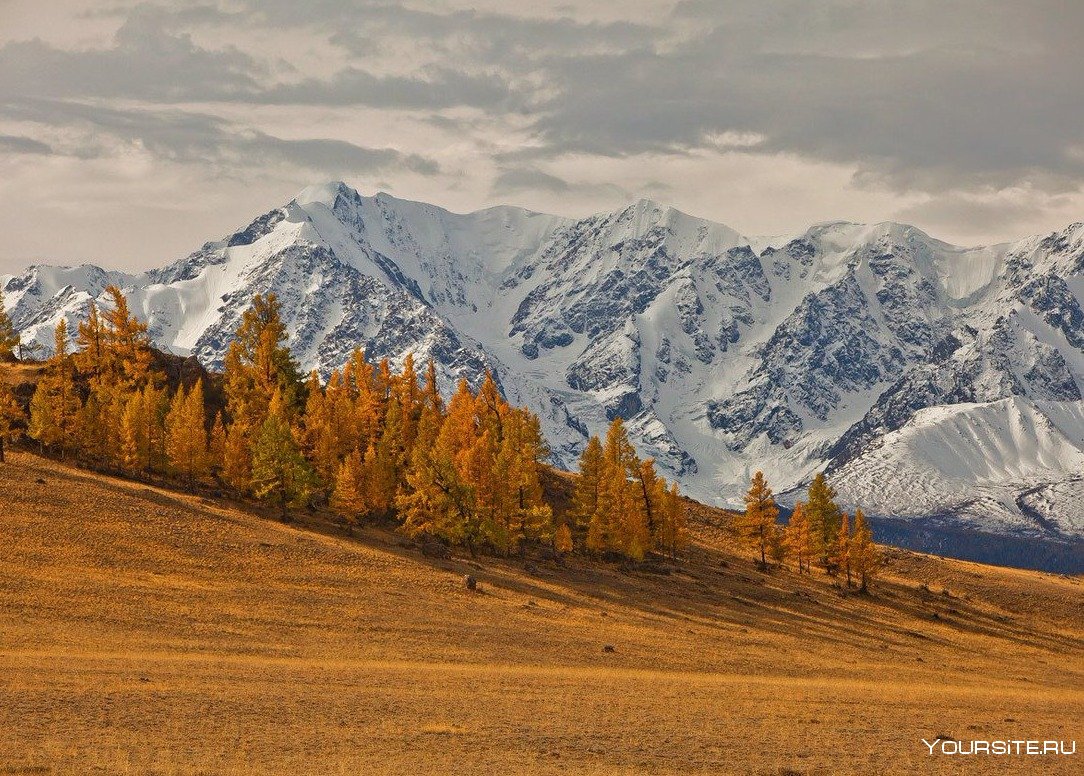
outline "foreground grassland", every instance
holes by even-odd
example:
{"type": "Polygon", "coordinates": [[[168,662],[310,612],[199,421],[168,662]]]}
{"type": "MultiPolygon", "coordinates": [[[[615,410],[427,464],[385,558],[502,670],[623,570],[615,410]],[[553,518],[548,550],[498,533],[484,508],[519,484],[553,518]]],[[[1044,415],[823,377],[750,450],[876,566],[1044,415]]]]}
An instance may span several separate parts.
{"type": "Polygon", "coordinates": [[[429,559],[383,528],[347,531],[315,516],[287,526],[250,510],[83,472],[29,455],[15,453],[0,470],[0,774],[158,773],[167,774],[543,773],[604,774],[1080,773],[1082,758],[930,757],[921,737],[1074,739],[1084,744],[1084,585],[1077,579],[994,568],[895,551],[874,596],[842,595],[826,577],[800,578],[788,571],[760,574],[717,525],[719,513],[697,508],[693,516],[696,545],[684,560],[653,572],[570,560],[563,565],[482,558],[429,559]],[[479,592],[463,588],[464,573],[478,577],[479,592]]]}

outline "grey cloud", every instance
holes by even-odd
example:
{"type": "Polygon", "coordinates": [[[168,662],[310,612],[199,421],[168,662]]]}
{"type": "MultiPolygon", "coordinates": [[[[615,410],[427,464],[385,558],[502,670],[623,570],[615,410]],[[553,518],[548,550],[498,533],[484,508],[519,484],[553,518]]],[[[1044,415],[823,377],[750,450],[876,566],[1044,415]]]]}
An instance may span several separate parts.
{"type": "Polygon", "coordinates": [[[26,154],[39,155],[48,155],[53,153],[52,147],[46,144],[28,137],[7,135],[0,135],[0,153],[26,154]]]}
{"type": "Polygon", "coordinates": [[[112,48],[68,51],[56,48],[39,39],[8,43],[0,48],[0,96],[55,97],[98,97],[148,100],[160,102],[229,99],[257,90],[260,78],[266,76],[266,68],[238,50],[209,51],[195,45],[188,34],[168,32],[163,26],[161,14],[137,8],[118,31],[112,48]]]}
{"type": "Polygon", "coordinates": [[[112,152],[105,140],[110,139],[129,144],[136,143],[157,158],[174,162],[211,165],[226,170],[248,170],[266,163],[289,164],[322,174],[335,174],[347,171],[370,173],[391,168],[406,169],[426,176],[440,172],[437,163],[427,157],[390,148],[368,148],[338,139],[311,138],[303,139],[284,139],[261,131],[236,127],[216,116],[188,111],[117,109],[68,101],[29,100],[0,106],[0,116],[48,125],[87,129],[89,138],[67,149],[71,155],[86,157],[107,155],[112,152]]]}
{"type": "Polygon", "coordinates": [[[516,191],[522,191],[543,190],[558,193],[568,191],[570,187],[568,182],[556,176],[531,168],[506,169],[498,175],[494,182],[492,189],[494,193],[501,194],[516,191]]]}
{"type": "Polygon", "coordinates": [[[376,76],[356,68],[345,68],[326,80],[308,79],[299,83],[278,85],[249,98],[254,102],[274,104],[309,104],[344,105],[361,104],[374,107],[425,109],[435,110],[461,105],[493,108],[510,99],[511,92],[507,82],[494,74],[470,75],[445,68],[429,68],[420,76],[376,76]]]}

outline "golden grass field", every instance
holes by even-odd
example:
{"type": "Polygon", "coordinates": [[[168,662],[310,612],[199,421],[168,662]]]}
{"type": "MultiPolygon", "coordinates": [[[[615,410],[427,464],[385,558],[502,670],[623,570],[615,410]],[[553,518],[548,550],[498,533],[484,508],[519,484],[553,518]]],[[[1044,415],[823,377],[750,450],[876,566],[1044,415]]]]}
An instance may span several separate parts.
{"type": "Polygon", "coordinates": [[[1084,585],[1081,580],[952,561],[892,550],[889,569],[871,597],[841,593],[825,575],[800,578],[790,571],[757,572],[748,553],[737,553],[715,510],[695,509],[696,546],[666,575],[571,559],[563,566],[488,558],[429,559],[384,528],[349,531],[315,515],[287,525],[245,508],[95,475],[21,452],[0,468],[0,774],[721,774],[1082,773],[1084,757],[931,757],[920,738],[1081,739],[1084,714],[1084,585]],[[464,573],[478,577],[479,592],[464,589],[464,573]]]}

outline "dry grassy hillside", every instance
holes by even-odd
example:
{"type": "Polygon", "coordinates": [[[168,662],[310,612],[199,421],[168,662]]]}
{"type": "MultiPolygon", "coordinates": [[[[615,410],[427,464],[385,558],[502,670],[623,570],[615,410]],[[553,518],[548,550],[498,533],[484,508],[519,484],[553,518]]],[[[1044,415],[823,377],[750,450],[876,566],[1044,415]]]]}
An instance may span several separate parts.
{"type": "Polygon", "coordinates": [[[571,560],[565,565],[484,558],[428,559],[389,530],[348,531],[315,517],[287,526],[253,511],[91,474],[26,454],[14,454],[0,474],[0,773],[310,774],[411,773],[723,774],[1080,773],[1080,758],[928,756],[922,737],[1080,739],[1084,702],[1084,587],[1078,579],[1001,569],[893,551],[889,572],[870,598],[839,592],[826,577],[800,578],[790,572],[758,573],[745,554],[736,552],[715,510],[695,509],[696,546],[681,561],[646,572],[571,560]],[[465,572],[480,579],[478,592],[463,588],[465,572]]]}

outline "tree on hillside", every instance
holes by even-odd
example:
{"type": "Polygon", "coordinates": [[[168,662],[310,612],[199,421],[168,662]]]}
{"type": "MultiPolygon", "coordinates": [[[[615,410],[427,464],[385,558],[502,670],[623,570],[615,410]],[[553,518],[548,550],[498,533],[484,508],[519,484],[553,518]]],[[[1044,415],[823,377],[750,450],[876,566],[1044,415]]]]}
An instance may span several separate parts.
{"type": "Polygon", "coordinates": [[[0,366],[0,463],[5,462],[5,442],[13,442],[18,438],[20,431],[26,424],[26,416],[13,391],[2,372],[6,367],[0,366]]]}
{"type": "Polygon", "coordinates": [[[286,417],[285,401],[277,391],[269,403],[267,415],[252,443],[252,490],[256,497],[278,505],[284,518],[288,515],[287,507],[305,505],[316,484],[315,474],[302,454],[286,417]]]}
{"type": "Polygon", "coordinates": [[[784,542],[788,553],[797,561],[799,574],[809,570],[809,565],[814,549],[814,543],[808,518],[805,510],[805,506],[802,502],[798,502],[792,512],[784,532],[784,542]]]}
{"type": "Polygon", "coordinates": [[[598,507],[588,527],[587,548],[595,552],[617,552],[635,560],[641,560],[651,548],[643,502],[632,479],[638,474],[640,462],[630,441],[621,418],[614,418],[608,430],[604,447],[598,507]]]}
{"type": "Polygon", "coordinates": [[[567,523],[561,523],[554,533],[553,544],[555,550],[562,555],[572,552],[574,545],[571,531],[567,523]]]}
{"type": "Polygon", "coordinates": [[[63,453],[74,445],[77,416],[81,406],[75,383],[74,369],[68,350],[68,337],[66,320],[62,318],[55,327],[54,354],[48,362],[44,373],[38,383],[30,405],[31,414],[29,428],[29,435],[45,445],[59,449],[63,453]]]}
{"type": "Polygon", "coordinates": [[[851,546],[852,540],[850,530],[850,516],[844,511],[841,516],[839,529],[836,540],[833,545],[830,560],[831,565],[838,570],[845,572],[847,588],[852,586],[852,579],[851,546]]]}
{"type": "Polygon", "coordinates": [[[752,480],[750,488],[745,497],[746,509],[736,517],[739,536],[749,545],[759,550],[761,567],[767,566],[767,556],[776,532],[776,521],[779,511],[774,499],[772,491],[761,471],[757,471],[752,480]]]}
{"type": "Polygon", "coordinates": [[[680,496],[678,485],[675,481],[666,493],[655,536],[655,546],[666,550],[672,559],[680,548],[686,543],[688,536],[688,529],[685,505],[680,496]]]}
{"type": "Polygon", "coordinates": [[[10,360],[14,358],[16,349],[19,347],[21,339],[19,335],[15,330],[12,321],[5,308],[2,294],[0,294],[0,360],[10,360]]]}
{"type": "Polygon", "coordinates": [[[165,418],[169,407],[169,402],[164,388],[158,388],[151,382],[147,382],[141,390],[128,393],[121,419],[120,442],[120,463],[129,474],[140,475],[152,470],[164,471],[167,467],[165,418]]]}
{"type": "Polygon", "coordinates": [[[206,478],[210,473],[210,462],[207,439],[203,384],[200,378],[189,392],[183,386],[179,387],[171,403],[169,411],[165,419],[166,451],[171,468],[183,477],[186,483],[190,485],[197,480],[206,478]]]}
{"type": "Polygon", "coordinates": [[[883,563],[883,559],[879,550],[873,542],[872,533],[861,509],[856,509],[855,518],[854,532],[850,542],[852,566],[860,581],[860,588],[862,592],[868,592],[868,583],[875,579],[883,563]]]}
{"type": "Polygon", "coordinates": [[[808,493],[805,509],[813,542],[814,553],[826,569],[833,571],[830,559],[840,526],[841,515],[839,507],[834,500],[836,494],[827,481],[824,473],[818,473],[811,484],[808,493]]]}
{"type": "Polygon", "coordinates": [[[334,486],[331,497],[331,507],[341,516],[356,523],[369,510],[368,491],[364,459],[358,450],[354,450],[340,463],[334,482],[334,486]]]}
{"type": "Polygon", "coordinates": [[[579,458],[579,476],[575,482],[571,510],[571,514],[577,526],[584,528],[590,524],[599,507],[603,469],[603,448],[598,435],[592,435],[579,458]]]}
{"type": "Polygon", "coordinates": [[[258,433],[267,417],[272,398],[278,391],[286,422],[291,420],[301,397],[301,384],[298,367],[287,347],[283,344],[287,337],[285,326],[281,319],[281,306],[274,293],[255,296],[251,307],[243,314],[241,323],[227,351],[225,362],[224,384],[229,416],[243,434],[258,433]]]}

